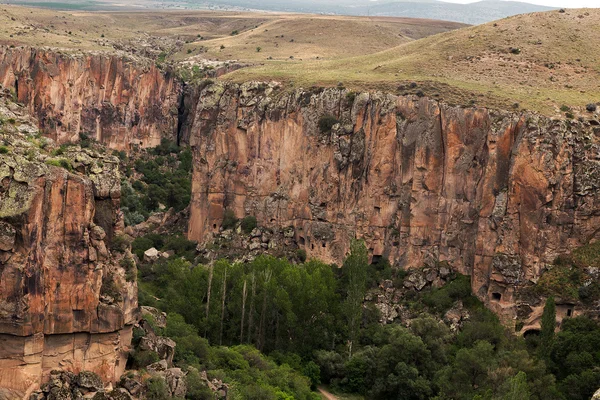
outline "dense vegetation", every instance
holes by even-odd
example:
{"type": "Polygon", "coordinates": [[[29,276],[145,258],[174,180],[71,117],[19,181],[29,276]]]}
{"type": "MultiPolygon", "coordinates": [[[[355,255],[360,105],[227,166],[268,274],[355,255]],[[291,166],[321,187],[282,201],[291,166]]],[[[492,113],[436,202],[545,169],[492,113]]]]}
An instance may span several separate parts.
{"type": "MultiPolygon", "coordinates": [[[[162,235],[151,233],[133,240],[132,252],[142,259],[144,251],[152,247],[175,254],[152,263],[139,263],[139,302],[168,312],[168,325],[163,334],[177,341],[175,363],[188,370],[189,399],[209,399],[211,395],[200,379],[199,371],[207,371],[208,377],[220,379],[230,385],[230,396],[234,399],[312,399],[317,385],[323,384],[335,391],[359,394],[370,399],[589,399],[600,384],[600,325],[585,316],[563,321],[561,332],[555,334],[556,312],[553,295],[559,294],[584,302],[596,299],[597,283],[583,285],[585,266],[598,266],[600,248],[596,243],[574,251],[571,256],[559,259],[532,289],[537,296],[548,297],[540,334],[519,338],[500,324],[497,318],[472,295],[469,276],[455,275],[441,288],[428,287],[421,291],[407,290],[400,300],[408,316],[397,323],[382,326],[378,309],[370,302],[364,301],[367,291],[376,289],[383,279],[391,280],[396,288],[402,287],[406,272],[392,270],[385,259],[369,265],[365,244],[356,240],[341,268],[299,256],[300,264],[267,256],[260,256],[248,263],[233,263],[223,260],[207,265],[196,255],[195,244],[181,235],[162,235]],[[459,326],[450,328],[442,319],[450,309],[462,310],[466,315],[459,326]]],[[[189,172],[192,160],[189,151],[164,141],[160,147],[149,152],[147,159],[135,162],[128,175],[136,179],[124,203],[130,218],[156,210],[159,203],[180,210],[189,200],[189,172]],[[168,186],[181,178],[185,195],[168,186]],[[166,192],[156,198],[154,185],[166,192]]],[[[229,211],[222,225],[231,229],[237,225],[248,234],[258,223],[252,216],[240,221],[229,211]]],[[[133,354],[133,364],[140,368],[155,360],[143,353],[133,354]]]]}
{"type": "Polygon", "coordinates": [[[151,213],[164,207],[168,209],[172,207],[176,211],[181,211],[188,205],[191,197],[191,181],[192,159],[191,149],[180,146],[163,138],[160,145],[152,149],[141,152],[134,162],[130,161],[124,153],[115,152],[122,161],[126,177],[122,180],[121,191],[121,207],[125,217],[125,225],[134,225],[144,221],[151,213]]]}
{"type": "MultiPolygon", "coordinates": [[[[365,271],[378,272],[368,266],[366,249],[362,243],[354,242],[350,255],[341,268],[312,260],[297,266],[285,260],[262,256],[247,264],[232,264],[221,260],[210,266],[194,265],[183,257],[140,266],[140,302],[169,312],[169,326],[166,333],[177,341],[176,362],[189,365],[232,384],[238,396],[245,399],[310,398],[307,387],[325,384],[340,392],[358,393],[370,399],[587,399],[600,385],[600,355],[597,351],[600,329],[596,323],[584,317],[568,320],[560,333],[542,338],[543,346],[531,339],[527,343],[510,332],[471,294],[469,277],[458,275],[442,288],[413,292],[402,300],[415,317],[408,328],[398,324],[380,325],[377,308],[362,303],[370,280],[365,271]],[[439,319],[460,300],[470,316],[456,333],[439,319]],[[277,375],[280,381],[268,380],[277,375]]],[[[549,311],[546,325],[555,326],[555,314],[549,311]]],[[[396,275],[396,284],[401,284],[403,275],[396,275]]],[[[391,271],[378,271],[387,276],[391,271]]]]}

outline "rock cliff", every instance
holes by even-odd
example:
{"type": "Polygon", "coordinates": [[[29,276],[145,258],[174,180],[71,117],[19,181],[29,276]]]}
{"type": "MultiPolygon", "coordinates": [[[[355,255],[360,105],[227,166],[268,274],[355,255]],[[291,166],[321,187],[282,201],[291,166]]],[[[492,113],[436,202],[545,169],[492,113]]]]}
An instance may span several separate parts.
{"type": "MultiPolygon", "coordinates": [[[[599,238],[600,192],[599,123],[595,120],[553,120],[534,114],[491,111],[483,108],[451,106],[425,97],[350,92],[344,89],[288,90],[275,84],[247,83],[243,85],[220,83],[185,88],[176,78],[149,65],[106,54],[71,55],[49,50],[0,47],[0,78],[40,121],[42,132],[60,142],[76,141],[82,132],[115,149],[133,150],[137,146],[155,146],[163,136],[192,145],[194,154],[193,191],[188,234],[190,239],[207,242],[219,230],[226,209],[232,209],[238,217],[255,214],[260,225],[293,232],[294,245],[306,250],[309,256],[340,263],[354,237],[366,239],[372,259],[386,257],[398,268],[416,268],[446,262],[461,273],[471,275],[474,292],[507,321],[518,316],[529,327],[539,320],[540,304],[520,308],[519,288],[536,281],[557,256],[599,238]]],[[[44,173],[27,186],[48,194],[55,185],[85,193],[96,184],[80,175],[44,173]]],[[[114,198],[95,194],[77,205],[82,213],[77,222],[89,227],[91,210],[115,210],[114,198]]],[[[57,247],[78,249],[65,242],[83,233],[77,230],[63,237],[48,233],[57,247]]],[[[34,316],[19,328],[27,335],[34,331],[34,316]]],[[[42,235],[38,221],[21,236],[42,235]]],[[[77,330],[75,322],[54,321],[63,330],[77,330]]],[[[102,227],[109,239],[113,230],[105,217],[102,227]]],[[[72,258],[82,260],[79,250],[73,250],[72,258]]],[[[22,215],[34,215],[24,209],[22,215]]]]}
{"type": "Polygon", "coordinates": [[[46,379],[54,368],[76,372],[84,370],[96,372],[106,381],[113,381],[119,378],[125,366],[133,323],[137,322],[137,287],[135,281],[128,278],[126,269],[136,265],[121,261],[128,256],[111,250],[113,239],[122,226],[119,208],[120,186],[118,159],[95,150],[72,146],[60,149],[39,135],[19,107],[4,101],[0,108],[0,142],[2,146],[0,153],[0,387],[26,396],[46,379]]]}
{"type": "Polygon", "coordinates": [[[79,140],[79,134],[88,135],[114,149],[127,150],[135,146],[148,147],[158,145],[162,136],[176,137],[179,100],[181,90],[179,81],[175,76],[161,71],[150,61],[131,60],[126,57],[101,53],[70,54],[53,50],[26,48],[12,48],[0,46],[0,84],[13,89],[18,101],[26,105],[31,113],[37,117],[44,133],[59,143],[79,140]]]}
{"type": "Polygon", "coordinates": [[[533,114],[520,114],[451,106],[426,98],[393,96],[379,93],[358,94],[336,89],[286,92],[274,85],[251,83],[241,85],[219,84],[208,86],[184,102],[193,106],[181,136],[189,139],[194,153],[193,191],[189,229],[189,239],[203,241],[219,228],[226,208],[234,211],[238,217],[254,214],[262,226],[294,227],[296,243],[311,256],[338,263],[349,249],[350,238],[365,238],[372,258],[386,257],[399,268],[415,268],[446,261],[458,271],[472,276],[473,291],[506,320],[516,317],[515,289],[535,280],[556,257],[599,236],[600,216],[600,185],[599,132],[596,121],[552,120],[533,114]]]}

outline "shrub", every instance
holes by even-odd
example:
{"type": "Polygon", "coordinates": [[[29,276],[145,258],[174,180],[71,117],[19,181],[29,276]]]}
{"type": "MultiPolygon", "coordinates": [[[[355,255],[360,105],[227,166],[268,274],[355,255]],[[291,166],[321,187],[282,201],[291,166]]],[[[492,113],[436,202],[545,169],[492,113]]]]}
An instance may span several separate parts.
{"type": "Polygon", "coordinates": [[[128,257],[124,257],[120,262],[120,266],[124,268],[125,270],[125,277],[127,282],[134,282],[136,279],[136,268],[135,262],[132,258],[128,257]]]}
{"type": "Polygon", "coordinates": [[[101,287],[100,291],[101,295],[112,297],[116,301],[118,302],[122,300],[121,292],[115,282],[114,277],[112,273],[107,273],[103,278],[101,287]]]}
{"type": "Polygon", "coordinates": [[[321,133],[325,133],[330,132],[333,127],[336,124],[340,122],[333,116],[329,114],[325,114],[320,118],[318,123],[319,129],[321,133]]]}
{"type": "Polygon", "coordinates": [[[146,398],[149,400],[167,400],[171,399],[168,387],[164,379],[160,377],[151,377],[146,383],[146,398]]]}
{"type": "Polygon", "coordinates": [[[223,229],[233,229],[238,221],[238,218],[236,217],[234,212],[231,210],[225,210],[222,225],[223,229]]]}
{"type": "Polygon", "coordinates": [[[191,369],[186,377],[187,389],[186,398],[193,400],[213,400],[215,397],[212,391],[208,388],[203,380],[197,370],[191,369]]]}
{"type": "Polygon", "coordinates": [[[563,105],[560,107],[560,111],[565,112],[566,112],[570,111],[570,107],[566,106],[567,105],[563,105]]]}
{"type": "Polygon", "coordinates": [[[348,103],[354,103],[356,97],[356,93],[352,91],[351,91],[346,94],[346,99],[348,103]]]}
{"type": "Polygon", "coordinates": [[[139,350],[134,352],[131,358],[133,368],[143,368],[155,362],[159,361],[159,357],[156,352],[148,350],[139,350]]]}
{"type": "Polygon", "coordinates": [[[231,36],[234,36],[239,34],[239,31],[238,30],[234,30],[231,32],[231,36]]]}
{"type": "Polygon", "coordinates": [[[58,159],[51,159],[46,161],[46,164],[53,166],[60,167],[65,169],[69,171],[72,171],[72,166],[69,160],[62,158],[58,159]]]}
{"type": "Polygon", "coordinates": [[[9,151],[8,147],[4,146],[0,146],[0,154],[8,154],[9,152],[9,151]]]}
{"type": "Polygon", "coordinates": [[[137,255],[140,260],[142,260],[144,256],[144,252],[154,246],[154,243],[149,239],[145,237],[137,237],[132,243],[132,252],[137,255]]]}
{"type": "Polygon", "coordinates": [[[574,118],[574,114],[571,112],[566,112],[565,115],[568,119],[572,119],[574,118]]]}
{"type": "Polygon", "coordinates": [[[307,257],[307,255],[306,250],[302,249],[297,249],[296,252],[296,256],[301,263],[303,263],[306,261],[307,257]]]}
{"type": "Polygon", "coordinates": [[[242,231],[247,234],[251,233],[253,229],[257,228],[257,220],[255,216],[247,216],[242,219],[241,226],[242,231]]]}
{"type": "Polygon", "coordinates": [[[123,253],[128,247],[130,243],[128,237],[125,235],[116,235],[113,239],[111,245],[111,250],[121,253],[123,253]]]}
{"type": "Polygon", "coordinates": [[[262,48],[260,47],[256,47],[256,52],[261,52],[262,48]]]}

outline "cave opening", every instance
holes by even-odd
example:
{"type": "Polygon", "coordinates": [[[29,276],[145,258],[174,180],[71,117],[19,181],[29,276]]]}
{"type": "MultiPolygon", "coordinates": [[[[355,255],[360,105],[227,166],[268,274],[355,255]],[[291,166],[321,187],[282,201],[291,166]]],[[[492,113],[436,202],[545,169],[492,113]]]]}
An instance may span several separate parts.
{"type": "Polygon", "coordinates": [[[374,255],[372,256],[371,265],[379,265],[383,260],[383,256],[381,255],[374,255]]]}
{"type": "Polygon", "coordinates": [[[492,295],[492,300],[495,301],[500,301],[502,296],[501,293],[495,292],[493,292],[492,295]]]}
{"type": "Polygon", "coordinates": [[[300,236],[298,242],[300,246],[304,246],[305,245],[305,241],[306,242],[304,237],[300,236]]]}
{"type": "Polygon", "coordinates": [[[570,308],[568,309],[567,310],[567,317],[571,317],[573,312],[574,311],[570,308]]]}

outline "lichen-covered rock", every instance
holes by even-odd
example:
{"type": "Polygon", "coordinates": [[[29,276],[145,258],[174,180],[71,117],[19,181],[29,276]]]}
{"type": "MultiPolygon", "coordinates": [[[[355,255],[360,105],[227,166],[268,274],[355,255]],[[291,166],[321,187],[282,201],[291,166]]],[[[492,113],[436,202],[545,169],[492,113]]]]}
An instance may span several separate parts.
{"type": "Polygon", "coordinates": [[[43,138],[33,129],[21,129],[26,125],[35,126],[35,121],[22,113],[23,109],[0,95],[0,114],[10,112],[21,125],[5,124],[0,132],[0,140],[5,148],[0,157],[0,386],[28,394],[46,380],[63,380],[47,396],[57,399],[79,398],[71,392],[67,393],[64,388],[72,383],[70,375],[51,374],[52,370],[80,371],[87,370],[95,372],[105,381],[113,382],[121,375],[126,363],[128,346],[131,340],[132,325],[137,319],[137,288],[135,282],[127,282],[119,260],[122,255],[112,254],[109,249],[116,230],[119,210],[120,182],[117,159],[98,148],[82,148],[76,145],[58,149],[54,142],[43,138]],[[112,289],[112,304],[105,304],[103,290],[109,282],[112,289]],[[105,182],[109,190],[99,190],[97,181],[105,182]]]}

